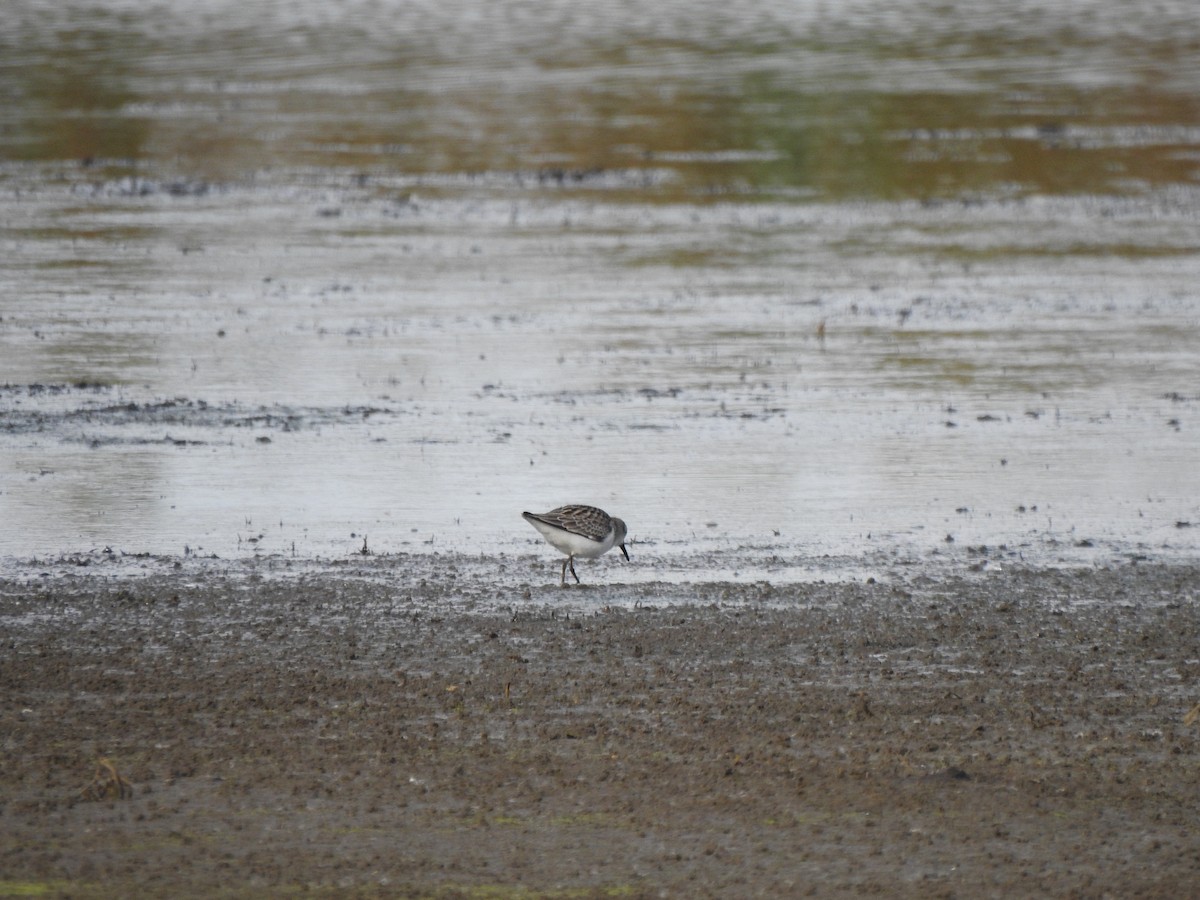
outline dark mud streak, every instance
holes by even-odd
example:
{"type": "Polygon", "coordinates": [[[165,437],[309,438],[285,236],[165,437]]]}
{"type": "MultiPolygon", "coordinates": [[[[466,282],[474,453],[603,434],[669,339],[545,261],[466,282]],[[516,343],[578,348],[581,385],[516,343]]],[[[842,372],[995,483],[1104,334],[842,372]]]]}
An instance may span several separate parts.
{"type": "Polygon", "coordinates": [[[198,560],[99,561],[75,574],[60,561],[11,566],[0,582],[0,674],[5,760],[0,776],[0,870],[10,882],[55,885],[60,892],[104,896],[223,892],[236,896],[309,888],[325,893],[475,893],[503,885],[539,891],[642,896],[844,894],[1185,896],[1200,875],[1200,840],[1194,828],[1200,730],[1182,721],[1196,700],[1200,568],[1145,564],[1074,570],[1018,570],[981,578],[917,576],[884,584],[610,586],[568,590],[494,580],[500,559],[395,555],[326,565],[198,560]],[[137,792],[131,801],[82,802],[80,795],[101,755],[112,759],[137,792]]]}
{"type": "Polygon", "coordinates": [[[358,424],[370,420],[379,421],[403,415],[402,410],[375,406],[347,405],[327,407],[293,407],[284,405],[258,406],[184,398],[102,403],[81,399],[80,404],[70,409],[45,409],[22,407],[22,400],[52,396],[80,397],[84,395],[114,393],[112,388],[84,383],[75,385],[51,385],[5,386],[0,389],[0,430],[11,435],[58,433],[59,440],[67,443],[80,441],[93,444],[152,443],[182,443],[167,437],[139,435],[127,436],[88,434],[82,428],[118,430],[160,426],[219,430],[234,428],[255,428],[282,431],[300,431],[341,424],[358,424]]]}

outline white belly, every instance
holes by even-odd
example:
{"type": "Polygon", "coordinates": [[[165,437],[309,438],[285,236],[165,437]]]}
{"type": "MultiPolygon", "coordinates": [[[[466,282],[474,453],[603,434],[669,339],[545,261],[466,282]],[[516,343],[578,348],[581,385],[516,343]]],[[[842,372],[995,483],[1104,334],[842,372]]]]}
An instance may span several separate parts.
{"type": "Polygon", "coordinates": [[[570,556],[586,558],[597,558],[613,547],[614,532],[610,530],[604,541],[597,542],[582,536],[565,531],[535,519],[530,519],[531,523],[545,538],[549,543],[561,552],[570,556]]]}

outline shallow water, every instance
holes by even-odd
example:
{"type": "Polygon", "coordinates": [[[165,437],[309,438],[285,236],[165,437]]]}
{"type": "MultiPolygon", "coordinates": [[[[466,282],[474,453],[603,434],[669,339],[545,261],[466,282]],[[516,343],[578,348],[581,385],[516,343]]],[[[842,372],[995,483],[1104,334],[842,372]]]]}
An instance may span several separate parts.
{"type": "Polygon", "coordinates": [[[1158,4],[1153,15],[1098,1],[1062,11],[905,3],[801,7],[761,3],[584,10],[575,4],[268,4],[17,4],[14,27],[0,37],[0,384],[0,557],[29,557],[77,551],[315,555],[443,549],[551,553],[518,514],[571,501],[595,502],[630,522],[634,566],[611,557],[589,568],[588,580],[661,578],[663,560],[744,547],[750,577],[771,572],[770,558],[941,552],[976,559],[982,545],[1049,560],[1200,551],[1199,280],[1200,71],[1192,54],[1200,29],[1189,4],[1158,4]],[[636,566],[640,552],[661,564],[657,573],[636,566]]]}

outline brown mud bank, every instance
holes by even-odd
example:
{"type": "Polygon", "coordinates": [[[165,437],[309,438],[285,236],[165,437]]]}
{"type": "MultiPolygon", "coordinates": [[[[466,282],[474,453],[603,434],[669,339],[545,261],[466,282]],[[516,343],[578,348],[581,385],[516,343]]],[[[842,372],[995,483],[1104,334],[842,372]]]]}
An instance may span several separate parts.
{"type": "Polygon", "coordinates": [[[1200,880],[1200,831],[1195,826],[1200,767],[1198,616],[1200,568],[1151,562],[1086,569],[1019,569],[968,578],[925,571],[888,583],[602,585],[566,590],[522,583],[527,560],[410,556],[280,570],[250,562],[169,563],[140,572],[16,566],[0,578],[0,735],[0,892],[76,896],[612,896],[1186,896],[1200,880]]]}

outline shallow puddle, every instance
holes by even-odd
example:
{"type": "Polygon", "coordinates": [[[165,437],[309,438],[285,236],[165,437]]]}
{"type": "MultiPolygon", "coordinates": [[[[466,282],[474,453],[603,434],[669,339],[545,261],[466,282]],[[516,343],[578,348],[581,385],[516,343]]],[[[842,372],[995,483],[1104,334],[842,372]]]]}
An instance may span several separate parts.
{"type": "Polygon", "coordinates": [[[1182,64],[1200,31],[1190,4],[1160,4],[1153,16],[1094,2],[1083,17],[916,3],[788,14],[768,3],[702,13],[675,3],[609,17],[568,4],[296,5],[264,11],[216,1],[188,11],[18,2],[14,27],[1,37],[0,294],[0,557],[27,557],[110,548],[125,553],[336,556],[361,550],[540,552],[558,562],[518,513],[574,501],[594,502],[629,521],[634,564],[608,557],[588,569],[593,578],[655,580],[667,561],[709,551],[727,578],[766,577],[772,560],[940,552],[977,564],[983,548],[1043,560],[1192,555],[1200,548],[1198,214],[1200,112],[1196,67],[1182,64]]]}

